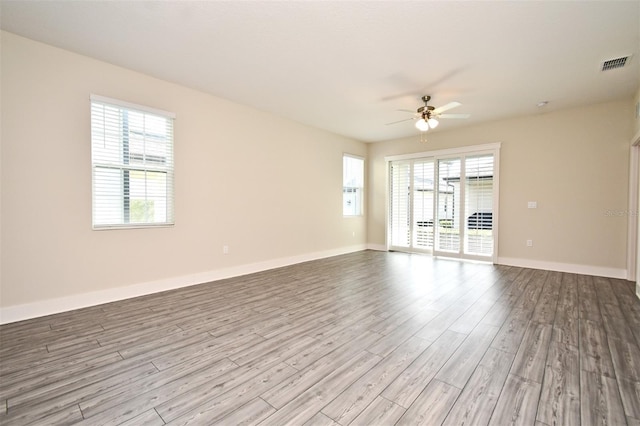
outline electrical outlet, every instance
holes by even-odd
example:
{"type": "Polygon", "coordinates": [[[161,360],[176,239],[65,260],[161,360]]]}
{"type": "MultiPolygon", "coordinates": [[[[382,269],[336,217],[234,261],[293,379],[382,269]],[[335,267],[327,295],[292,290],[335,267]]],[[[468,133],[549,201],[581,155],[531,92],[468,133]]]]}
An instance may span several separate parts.
{"type": "Polygon", "coordinates": [[[537,202],[535,201],[529,201],[527,206],[528,206],[529,209],[536,209],[537,207],[537,202]]]}
{"type": "Polygon", "coordinates": [[[526,242],[526,246],[528,247],[532,247],[533,245],[533,240],[527,240],[526,242]]]}
{"type": "Polygon", "coordinates": [[[229,254],[229,246],[227,245],[223,245],[222,251],[224,255],[229,254]]]}

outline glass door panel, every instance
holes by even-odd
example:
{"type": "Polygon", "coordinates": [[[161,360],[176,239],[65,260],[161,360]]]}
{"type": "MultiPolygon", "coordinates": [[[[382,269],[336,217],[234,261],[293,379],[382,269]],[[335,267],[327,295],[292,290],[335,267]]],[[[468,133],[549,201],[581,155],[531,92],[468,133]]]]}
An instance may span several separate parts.
{"type": "Polygon", "coordinates": [[[460,185],[461,171],[461,158],[450,158],[438,160],[438,177],[437,206],[436,217],[437,221],[436,228],[437,235],[436,240],[436,250],[457,255],[460,251],[460,209],[461,189],[460,185]]]}
{"type": "Polygon", "coordinates": [[[416,161],[413,165],[413,199],[412,222],[413,226],[412,239],[414,248],[422,250],[432,250],[434,245],[434,160],[428,161],[416,161]]]}
{"type": "Polygon", "coordinates": [[[390,243],[392,247],[403,248],[409,248],[411,243],[410,238],[411,220],[410,216],[411,208],[411,194],[410,190],[411,178],[411,162],[395,162],[391,164],[390,173],[390,227],[390,243]]]}
{"type": "Polygon", "coordinates": [[[493,195],[494,159],[493,155],[470,156],[465,159],[465,227],[464,250],[465,254],[480,256],[491,256],[493,252],[493,244],[494,240],[493,231],[493,195]]]}

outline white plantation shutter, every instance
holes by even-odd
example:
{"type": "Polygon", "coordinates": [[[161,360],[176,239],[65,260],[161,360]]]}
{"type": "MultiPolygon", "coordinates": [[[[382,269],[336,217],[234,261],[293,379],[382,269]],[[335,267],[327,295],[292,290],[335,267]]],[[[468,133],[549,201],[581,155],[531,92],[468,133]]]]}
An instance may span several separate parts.
{"type": "Polygon", "coordinates": [[[437,249],[444,252],[459,252],[460,246],[460,195],[461,189],[460,185],[461,167],[461,162],[460,158],[438,159],[438,182],[437,205],[436,218],[437,216],[437,249]]]}
{"type": "Polygon", "coordinates": [[[399,161],[397,162],[392,162],[390,166],[390,213],[389,211],[390,220],[391,246],[400,247],[410,247],[411,239],[411,230],[410,223],[411,217],[410,213],[411,209],[411,195],[410,191],[411,175],[411,163],[399,161]]]}
{"type": "Polygon", "coordinates": [[[494,201],[493,197],[494,189],[494,155],[471,156],[466,158],[465,163],[466,186],[465,193],[466,230],[465,241],[465,253],[487,256],[493,254],[493,209],[494,201]]]}
{"type": "Polygon", "coordinates": [[[434,160],[415,160],[413,164],[413,244],[415,248],[424,249],[432,249],[434,241],[434,160]]]}
{"type": "Polygon", "coordinates": [[[91,127],[93,210],[93,228],[98,229],[104,228],[172,225],[174,221],[173,178],[174,173],[173,150],[173,128],[174,114],[93,95],[91,95],[91,127]]]}

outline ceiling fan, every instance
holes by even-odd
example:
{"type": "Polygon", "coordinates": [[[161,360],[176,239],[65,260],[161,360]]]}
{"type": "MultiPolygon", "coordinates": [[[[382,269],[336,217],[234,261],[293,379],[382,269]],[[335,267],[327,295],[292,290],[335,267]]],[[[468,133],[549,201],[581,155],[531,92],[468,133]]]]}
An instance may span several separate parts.
{"type": "Polygon", "coordinates": [[[454,118],[459,119],[468,118],[470,114],[443,114],[444,112],[459,106],[462,104],[458,102],[452,102],[437,108],[428,104],[428,102],[432,97],[428,95],[424,95],[422,99],[424,106],[419,107],[415,113],[412,111],[403,109],[398,111],[408,112],[414,114],[414,117],[389,123],[387,125],[395,124],[411,120],[417,120],[415,125],[420,131],[424,132],[431,128],[435,128],[439,123],[437,119],[442,118],[454,118]]]}

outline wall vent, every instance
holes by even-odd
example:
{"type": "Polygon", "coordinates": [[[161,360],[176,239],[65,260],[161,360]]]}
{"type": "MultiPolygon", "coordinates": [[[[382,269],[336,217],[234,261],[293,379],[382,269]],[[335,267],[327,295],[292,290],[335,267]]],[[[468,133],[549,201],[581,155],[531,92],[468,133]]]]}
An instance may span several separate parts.
{"type": "Polygon", "coordinates": [[[629,58],[629,56],[624,56],[626,57],[622,57],[609,60],[603,62],[601,71],[605,71],[614,69],[624,67],[626,63],[629,58]]]}

